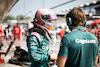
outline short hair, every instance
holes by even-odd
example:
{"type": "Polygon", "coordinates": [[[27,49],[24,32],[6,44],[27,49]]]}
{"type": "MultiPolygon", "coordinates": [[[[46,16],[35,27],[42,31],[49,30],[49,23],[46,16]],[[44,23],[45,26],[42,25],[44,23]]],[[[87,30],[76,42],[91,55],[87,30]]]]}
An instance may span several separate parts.
{"type": "Polygon", "coordinates": [[[66,14],[65,18],[67,19],[67,17],[71,17],[73,26],[79,26],[77,25],[83,26],[83,25],[85,21],[86,17],[85,13],[81,7],[74,7],[70,12],[66,14]]]}

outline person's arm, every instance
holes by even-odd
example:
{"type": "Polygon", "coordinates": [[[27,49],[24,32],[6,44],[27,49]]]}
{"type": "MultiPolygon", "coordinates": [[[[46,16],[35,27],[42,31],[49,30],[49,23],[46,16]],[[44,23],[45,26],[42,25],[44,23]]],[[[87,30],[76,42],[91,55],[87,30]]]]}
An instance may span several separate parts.
{"type": "Polygon", "coordinates": [[[67,58],[58,57],[57,62],[57,66],[60,67],[64,67],[66,62],[67,58]]]}
{"type": "Polygon", "coordinates": [[[68,57],[68,47],[69,49],[68,43],[68,39],[64,37],[63,37],[60,44],[60,49],[58,55],[57,62],[57,66],[60,67],[64,67],[67,59],[68,57]]]}
{"type": "Polygon", "coordinates": [[[94,66],[96,66],[98,61],[99,51],[99,43],[97,39],[97,41],[96,51],[96,55],[94,61],[94,66]]]}
{"type": "Polygon", "coordinates": [[[38,41],[37,37],[33,36],[29,37],[28,38],[29,41],[27,42],[29,54],[30,57],[29,57],[31,61],[36,61],[40,62],[44,61],[48,61],[48,56],[47,55],[43,50],[39,48],[39,39],[38,41]]]}
{"type": "Polygon", "coordinates": [[[98,58],[98,56],[95,57],[94,66],[98,65],[97,64],[98,58]]]}

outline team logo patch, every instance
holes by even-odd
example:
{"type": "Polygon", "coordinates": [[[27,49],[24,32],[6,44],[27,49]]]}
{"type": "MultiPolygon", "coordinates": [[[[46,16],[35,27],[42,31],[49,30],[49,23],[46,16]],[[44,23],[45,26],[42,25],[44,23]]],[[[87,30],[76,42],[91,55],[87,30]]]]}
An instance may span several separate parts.
{"type": "Polygon", "coordinates": [[[42,46],[42,49],[47,49],[48,51],[48,46],[42,46]]]}
{"type": "Polygon", "coordinates": [[[89,40],[85,39],[87,40],[76,39],[75,42],[78,43],[84,44],[87,43],[96,43],[96,41],[94,40],[89,40]]]}

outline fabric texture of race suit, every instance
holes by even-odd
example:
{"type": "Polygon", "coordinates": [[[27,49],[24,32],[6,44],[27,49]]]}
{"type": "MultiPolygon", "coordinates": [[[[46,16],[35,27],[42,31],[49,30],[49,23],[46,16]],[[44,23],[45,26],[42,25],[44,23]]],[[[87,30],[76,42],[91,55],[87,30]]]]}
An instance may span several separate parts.
{"type": "Polygon", "coordinates": [[[40,34],[36,32],[33,32],[30,34],[28,35],[27,40],[28,54],[29,59],[31,62],[31,63],[30,67],[48,67],[47,63],[49,60],[50,53],[49,50],[49,41],[45,38],[47,37],[45,37],[40,34]],[[34,33],[36,34],[31,34],[34,33]]]}

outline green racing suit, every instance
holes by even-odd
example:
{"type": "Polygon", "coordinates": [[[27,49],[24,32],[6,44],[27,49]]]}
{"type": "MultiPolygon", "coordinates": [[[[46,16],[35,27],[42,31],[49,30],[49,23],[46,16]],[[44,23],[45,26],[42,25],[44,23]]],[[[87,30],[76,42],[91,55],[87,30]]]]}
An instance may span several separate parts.
{"type": "Polygon", "coordinates": [[[27,41],[28,53],[29,61],[30,59],[31,63],[30,67],[48,67],[48,64],[47,63],[50,59],[49,44],[49,40],[46,39],[46,37],[36,32],[34,32],[30,33],[27,37],[27,41]]]}

